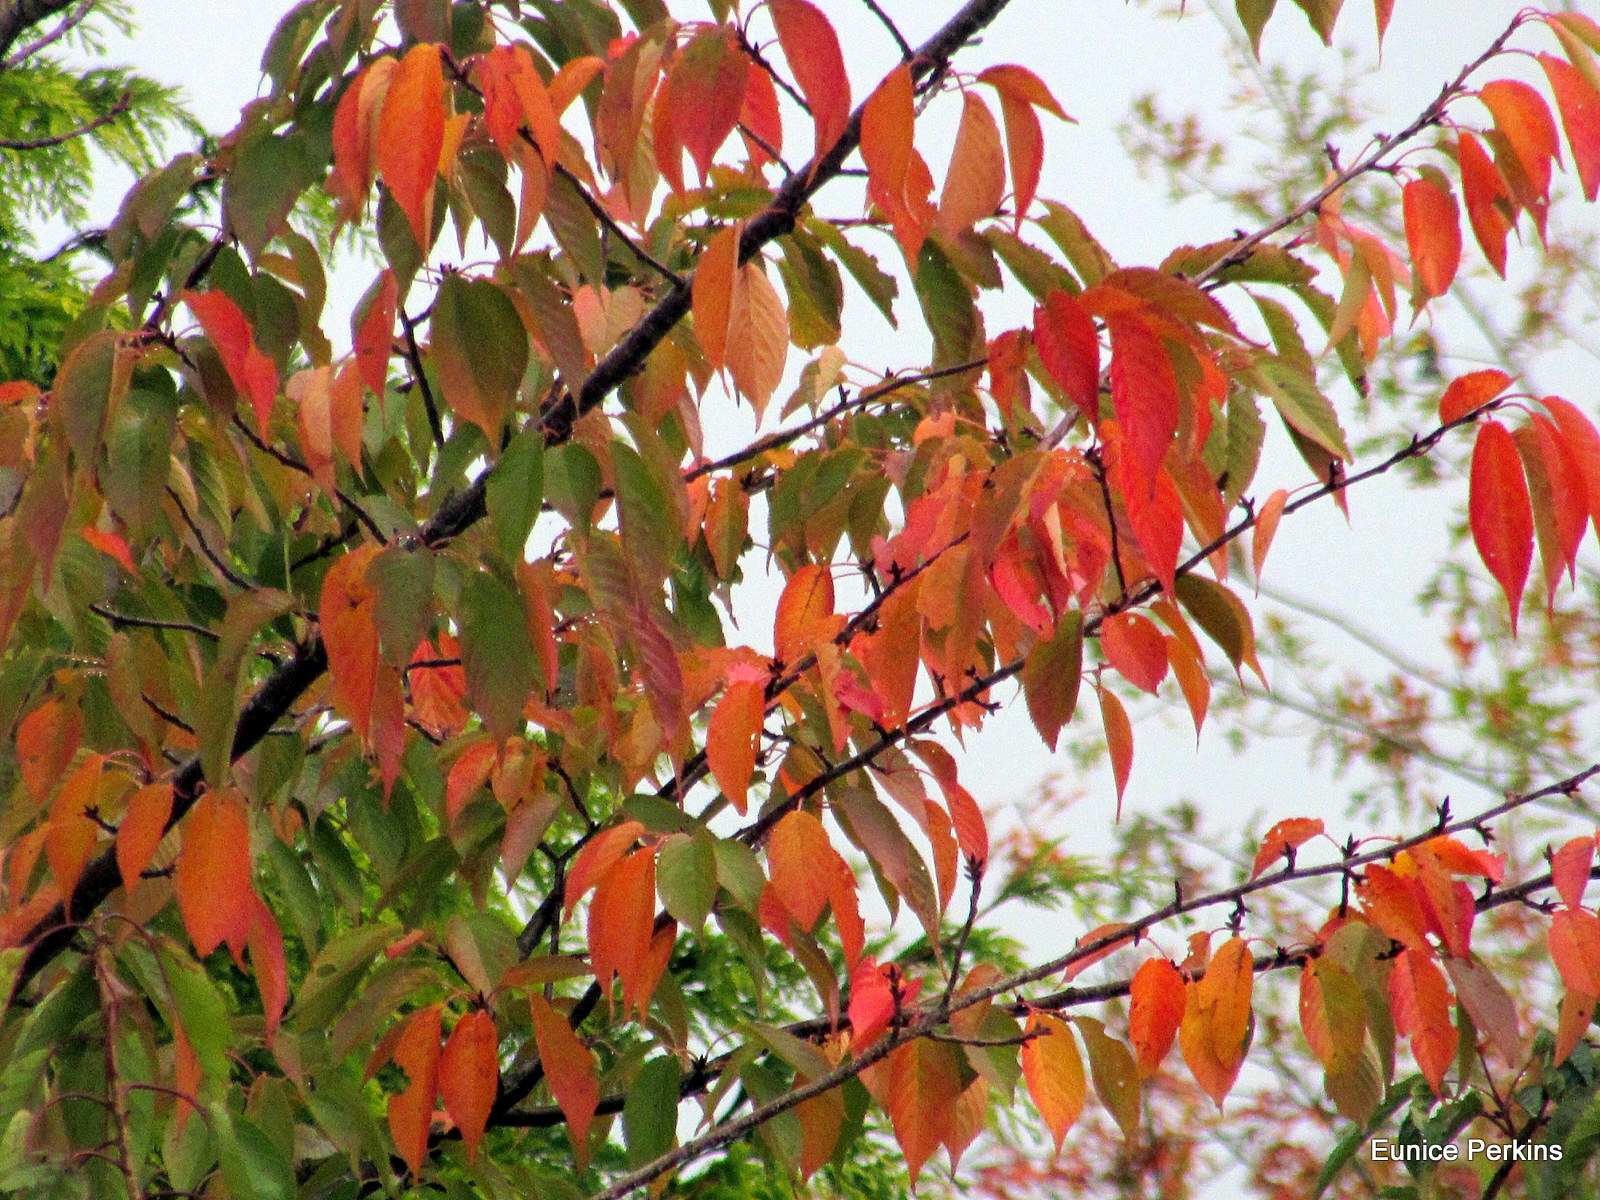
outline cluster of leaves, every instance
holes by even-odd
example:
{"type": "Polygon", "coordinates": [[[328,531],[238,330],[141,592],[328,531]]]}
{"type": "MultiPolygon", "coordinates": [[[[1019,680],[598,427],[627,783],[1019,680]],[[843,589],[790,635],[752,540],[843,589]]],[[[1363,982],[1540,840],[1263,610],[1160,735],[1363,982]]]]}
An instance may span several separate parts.
{"type": "MultiPolygon", "coordinates": [[[[1581,905],[1595,840],[1563,847],[1548,875],[1507,884],[1504,859],[1462,841],[1531,802],[1576,792],[1587,772],[1411,837],[1338,845],[1331,863],[1296,863],[1324,822],[1295,818],[1268,833],[1249,879],[1102,925],[1044,963],[1012,962],[976,924],[993,848],[986,818],[935,731],[977,728],[1013,679],[1043,741],[1060,743],[1089,681],[1122,796],[1135,752],[1124,696],[1175,683],[1197,731],[1211,711],[1210,657],[1263,677],[1250,609],[1230,584],[1230,548],[1246,539],[1259,576],[1281,520],[1474,426],[1471,532],[1516,617],[1537,541],[1550,594],[1600,510],[1600,434],[1574,404],[1546,397],[1515,433],[1485,414],[1511,407],[1509,375],[1482,371],[1449,386],[1434,430],[1359,472],[1302,328],[1310,320],[1357,387],[1398,318],[1403,283],[1418,310],[1449,288],[1462,252],[1453,171],[1479,246],[1497,271],[1517,220],[1542,229],[1560,146],[1543,96],[1509,79],[1466,88],[1528,26],[1552,30],[1566,58],[1542,58],[1583,188],[1597,182],[1600,26],[1576,15],[1523,15],[1416,120],[1256,233],[1174,252],[1158,267],[1118,266],[1067,206],[1038,197],[1046,117],[1066,115],[1038,75],[1013,63],[962,76],[951,65],[1005,0],[970,0],[856,105],[834,26],[807,0],[680,24],[655,0],[567,0],[512,4],[304,0],[285,17],[263,59],[270,89],[209,158],[185,154],[141,179],[104,238],[114,266],[66,337],[51,388],[21,378],[0,387],[0,446],[19,483],[0,521],[0,712],[14,731],[4,821],[2,1186],[45,1194],[391,1195],[419,1180],[501,1194],[625,1196],[749,1135],[780,1172],[890,1190],[938,1151],[955,1164],[1024,1087],[1058,1149],[1092,1093],[1134,1143],[1175,1045],[1199,1091],[1221,1106],[1250,1051],[1258,973],[1298,969],[1300,1024],[1332,1105],[1363,1136],[1417,1093],[1396,1067],[1402,1037],[1431,1095],[1462,1089],[1480,1056],[1521,1081],[1576,1064],[1600,988],[1600,919],[1581,905]],[[1471,944],[1478,917],[1554,890],[1563,907],[1537,922],[1565,986],[1554,1041],[1532,1052],[1515,1001],[1471,944]],[[326,251],[289,221],[320,190],[343,223],[372,226],[383,257],[340,355],[323,327],[326,251]],[[906,279],[934,346],[917,370],[874,377],[840,351],[848,278],[892,319],[906,279]],[[1317,878],[1346,890],[1302,942],[1254,955],[1243,900],[1317,878]],[[1154,953],[1112,986],[1039,992],[1192,913],[1220,914],[1181,954],[1154,953]],[[1375,169],[1402,173],[1406,257],[1340,210],[1342,188],[1375,169]],[[764,423],[796,349],[809,357],[770,434],[716,460],[705,453],[706,411],[742,399],[764,423]],[[887,267],[809,205],[858,155],[887,267]],[[764,555],[783,575],[769,642],[730,646],[725,625],[764,555]],[[1250,500],[1268,411],[1313,473],[1305,487],[1250,500]],[[938,198],[917,115],[953,92],[961,110],[938,198]],[[1033,297],[1032,321],[990,336],[981,295],[1015,285],[1033,297]],[[1310,237],[1344,282],[1337,298],[1281,232],[1316,214],[1310,237]],[[868,921],[877,902],[914,920],[924,939],[900,956],[868,921]],[[1442,123],[1437,166],[1396,165],[1396,154],[1442,123]],[[187,197],[220,177],[222,224],[202,228],[187,197]],[[447,228],[491,265],[431,266],[447,228]],[[1126,1026],[1078,1011],[1126,994],[1126,1026]],[[706,1130],[679,1141],[684,1103],[699,1103],[706,1130]],[[1455,123],[1475,96],[1492,120],[1476,133],[1455,123]],[[967,917],[946,917],[966,879],[967,917]]],[[[1559,1088],[1537,1103],[1493,1092],[1507,1137],[1536,1137],[1559,1088]]],[[[764,1167],[729,1153],[705,1179],[739,1194],[764,1167]]],[[[1338,5],[1302,5],[1327,37],[1338,5]]],[[[1255,37],[1272,6],[1246,5],[1255,37]]]]}

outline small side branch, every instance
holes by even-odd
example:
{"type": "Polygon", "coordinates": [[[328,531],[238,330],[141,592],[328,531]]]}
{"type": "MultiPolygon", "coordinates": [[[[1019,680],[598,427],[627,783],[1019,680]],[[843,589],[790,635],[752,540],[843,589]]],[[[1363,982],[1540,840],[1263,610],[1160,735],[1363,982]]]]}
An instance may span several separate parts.
{"type": "Polygon", "coordinates": [[[0,140],[0,149],[23,152],[55,147],[88,134],[109,124],[128,112],[131,105],[131,94],[125,91],[110,109],[101,115],[73,129],[63,133],[29,140],[0,140]]]}

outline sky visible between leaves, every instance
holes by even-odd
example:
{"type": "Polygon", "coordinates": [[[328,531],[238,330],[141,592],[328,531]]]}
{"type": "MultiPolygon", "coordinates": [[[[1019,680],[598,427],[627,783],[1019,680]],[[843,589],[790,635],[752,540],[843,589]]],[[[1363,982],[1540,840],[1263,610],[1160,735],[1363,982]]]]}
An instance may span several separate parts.
{"type": "MultiPolygon", "coordinates": [[[[1209,130],[1249,146],[1232,98],[1239,83],[1224,70],[1221,55],[1238,34],[1230,0],[1191,0],[1181,20],[1149,0],[1015,0],[958,65],[969,73],[995,63],[1020,62],[1040,73],[1078,124],[1066,127],[1046,116],[1046,157],[1039,195],[1066,202],[1123,265],[1156,264],[1178,244],[1211,242],[1231,234],[1238,219],[1203,196],[1170,203],[1164,182],[1140,177],[1117,136],[1135,95],[1155,91],[1167,113],[1205,112],[1209,130]]],[[[1447,543],[1444,496],[1412,494],[1394,477],[1357,488],[1351,497],[1351,526],[1325,501],[1284,521],[1268,561],[1267,582],[1355,617],[1413,655],[1438,660],[1440,627],[1422,618],[1411,598],[1447,543]]],[[[1313,764],[1303,737],[1253,742],[1243,756],[1229,750],[1215,716],[1196,749],[1192,726],[1170,679],[1158,701],[1135,706],[1136,757],[1126,811],[1154,811],[1185,797],[1202,807],[1220,853],[1238,854],[1246,816],[1324,815],[1341,832],[1345,790],[1324,763],[1313,764]]],[[[183,89],[201,123],[219,133],[232,127],[242,106],[257,95],[259,55],[289,0],[136,0],[134,38],[108,42],[106,58],[183,89]]],[[[1064,850],[1090,858],[1106,850],[1115,804],[1108,763],[1085,771],[1041,745],[1011,682],[993,697],[1004,706],[979,735],[968,734],[961,779],[982,803],[1001,806],[1000,828],[1026,818],[1043,779],[1057,772],[1061,793],[1079,793],[1064,850]]],[[[1509,0],[1397,0],[1381,66],[1363,90],[1379,115],[1367,131],[1392,132],[1408,122],[1465,63],[1475,58],[1523,6],[1509,0]]],[[[1338,75],[1341,51],[1368,65],[1377,57],[1369,1],[1348,0],[1333,52],[1325,50],[1289,4],[1268,24],[1263,59],[1338,75]]],[[[896,333],[856,292],[847,303],[845,352],[854,362],[877,371],[927,362],[926,334],[896,333]]],[[[859,0],[818,0],[837,27],[858,98],[897,60],[887,33],[859,0]]],[[[1593,415],[1600,407],[1594,363],[1575,354],[1551,363],[1537,387],[1563,393],[1593,415]]],[[[777,589],[769,579],[746,585],[730,640],[768,647],[777,589]]],[[[946,97],[917,128],[918,145],[941,180],[959,107],[946,97]]],[[[1252,495],[1306,482],[1306,470],[1274,428],[1252,495]]],[[[347,311],[371,279],[371,268],[347,259],[331,280],[328,329],[337,344],[347,311]]],[[[883,0],[913,45],[947,17],[956,0],[883,0]]],[[[707,454],[735,448],[752,437],[749,409],[706,412],[707,454]]],[[[989,335],[1027,323],[1029,303],[1017,287],[999,305],[985,300],[989,335]]],[[[860,215],[860,197],[846,186],[825,190],[817,208],[826,215],[860,215]]],[[[1359,671],[1377,661],[1350,638],[1329,632],[1323,646],[1359,671]]],[[[109,220],[128,181],[108,171],[96,197],[96,220],[109,220]]],[[[1472,351],[1472,330],[1447,309],[1438,334],[1449,349],[1472,351]]],[[[1032,927],[1025,936],[1044,950],[1065,945],[1082,930],[1032,927]]],[[[1075,726],[1081,736],[1096,736],[1099,715],[1086,687],[1075,726]]],[[[1482,788],[1452,787],[1458,812],[1476,809],[1492,799],[1482,788]]],[[[858,240],[888,264],[898,256],[888,237],[865,234],[858,240]]],[[[1592,207],[1557,206],[1554,221],[1595,221],[1592,207]]],[[[684,20],[711,19],[709,5],[673,2],[674,13],[684,20]]],[[[1266,660],[1275,687],[1293,689],[1293,668],[1266,660]]],[[[434,262],[455,262],[454,230],[446,230],[434,262]]],[[[1476,367],[1470,355],[1445,365],[1450,376],[1476,367]]],[[[1347,163],[1363,144],[1354,136],[1340,143],[1347,163]]],[[[1330,391],[1337,405],[1348,403],[1350,391],[1342,382],[1330,391]]],[[[791,351],[791,375],[805,361],[791,351]]],[[[1600,16],[1587,0],[1571,6],[1600,16]]],[[[1465,479],[1448,495],[1464,497],[1465,479]]]]}

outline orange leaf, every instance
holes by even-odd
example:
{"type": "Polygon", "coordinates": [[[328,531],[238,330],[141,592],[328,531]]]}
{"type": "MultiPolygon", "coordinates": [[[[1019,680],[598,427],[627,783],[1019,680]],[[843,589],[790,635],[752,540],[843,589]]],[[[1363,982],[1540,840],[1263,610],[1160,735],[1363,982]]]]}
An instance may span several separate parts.
{"type": "Polygon", "coordinates": [[[236,949],[244,945],[248,937],[256,898],[252,885],[249,827],[241,798],[232,790],[209,791],[196,802],[184,822],[182,845],[175,872],[175,887],[184,923],[198,956],[205,957],[224,941],[236,949]]]}
{"type": "Polygon", "coordinates": [[[44,851],[52,873],[63,895],[70,896],[93,852],[99,835],[99,826],[88,815],[88,811],[98,807],[100,789],[106,777],[104,755],[90,754],[62,783],[51,806],[44,851]]]}
{"type": "Polygon", "coordinates": [[[568,1132],[579,1167],[585,1166],[588,1158],[587,1144],[589,1129],[599,1101],[599,1087],[594,1054],[582,1042],[566,1020],[536,991],[529,991],[535,1038],[546,1081],[566,1120],[568,1132]]]}
{"type": "Polygon", "coordinates": [[[251,964],[262,999],[267,1045],[271,1047],[288,999],[288,981],[286,960],[280,927],[271,911],[259,897],[252,893],[248,946],[251,964]]]}
{"type": "Polygon", "coordinates": [[[990,110],[976,94],[969,92],[963,94],[964,109],[939,203],[937,226],[946,236],[954,236],[971,229],[975,223],[993,216],[1003,199],[1005,180],[999,129],[990,110]]]}
{"type": "Polygon", "coordinates": [[[1357,890],[1372,922],[1390,938],[1422,954],[1431,952],[1425,936],[1429,923],[1418,887],[1413,880],[1401,877],[1389,868],[1374,864],[1369,866],[1357,890]]]}
{"type": "Polygon", "coordinates": [[[1558,1066],[1566,1060],[1586,1034],[1595,1014],[1596,998],[1568,990],[1563,994],[1559,1003],[1559,1011],[1557,1035],[1553,1053],[1552,1066],[1558,1066]]]}
{"type": "Polygon", "coordinates": [[[420,667],[414,664],[459,658],[459,642],[449,635],[441,635],[437,643],[426,639],[418,644],[407,677],[411,694],[413,713],[418,721],[437,735],[446,738],[459,734],[467,724],[468,714],[464,705],[466,682],[464,668],[458,664],[420,667]]]}
{"type": "Polygon", "coordinates": [[[1104,944],[1086,954],[1076,958],[1064,968],[1063,980],[1071,981],[1088,968],[1128,944],[1128,935],[1113,937],[1126,929],[1126,923],[1112,922],[1095,927],[1078,938],[1074,944],[1075,949],[1097,943],[1107,938],[1104,944]]]}
{"type": "Polygon", "coordinates": [[[1145,961],[1135,973],[1130,985],[1129,1033],[1142,1076],[1148,1077],[1156,1071],[1176,1038],[1186,1005],[1186,985],[1177,968],[1166,958],[1158,957],[1145,961]]]}
{"type": "Polygon", "coordinates": [[[1283,489],[1276,489],[1263,504],[1258,511],[1252,537],[1252,562],[1254,573],[1259,581],[1268,554],[1290,493],[1283,489]]]}
{"type": "Polygon", "coordinates": [[[739,119],[739,124],[752,165],[759,166],[775,160],[772,155],[781,153],[783,143],[781,117],[776,89],[771,76],[758,64],[752,60],[749,64],[747,85],[739,119]]]}
{"type": "Polygon", "coordinates": [[[1165,640],[1153,622],[1139,614],[1123,612],[1109,615],[1102,621],[1100,629],[1101,647],[1108,663],[1133,685],[1144,691],[1155,694],[1169,667],[1165,640]]]}
{"type": "Polygon", "coordinates": [[[355,548],[334,563],[325,577],[320,598],[319,617],[333,681],[335,709],[377,754],[386,796],[398,773],[404,742],[404,701],[399,672],[382,658],[376,620],[377,592],[366,577],[366,569],[381,548],[373,544],[355,548]]]}
{"type": "Polygon", "coordinates": [[[888,74],[864,104],[862,112],[860,149],[868,171],[868,197],[891,221],[898,242],[908,264],[915,264],[926,233],[930,214],[927,196],[933,184],[926,165],[914,147],[914,88],[908,64],[903,63],[888,74]]]}
{"type": "Polygon", "coordinates": [[[622,982],[624,1010],[636,1007],[642,1015],[650,998],[644,987],[654,916],[655,888],[655,848],[646,846],[623,857],[599,879],[588,916],[587,929],[591,963],[596,979],[607,992],[614,973],[622,982]]]}
{"type": "Polygon", "coordinates": [[[102,530],[86,525],[79,530],[84,540],[96,549],[112,558],[126,571],[131,575],[137,575],[138,571],[126,541],[116,533],[102,530]]]}
{"type": "Polygon", "coordinates": [[[1048,294],[1043,304],[1034,309],[1033,337],[1042,363],[1055,381],[1093,425],[1098,425],[1100,413],[1099,399],[1100,347],[1093,320],[1076,298],[1058,290],[1048,294]]]}
{"type": "Polygon", "coordinates": [[[1023,1074],[1031,1097],[1053,1138],[1058,1154],[1066,1133],[1081,1114],[1087,1094],[1087,1081],[1080,1052],[1069,1026],[1058,1017],[1033,1010],[1029,1015],[1023,1034],[1036,1034],[1023,1043],[1020,1056],[1023,1074]]]}
{"type": "Polygon", "coordinates": [[[421,1164],[427,1152],[428,1136],[438,1092],[441,1026],[441,1005],[435,1004],[411,1014],[394,1048],[392,1060],[405,1071],[409,1081],[405,1092],[388,1098],[387,1114],[390,1130],[400,1156],[407,1164],[413,1179],[419,1176],[421,1164]]]}
{"type": "Polygon", "coordinates": [[[1596,840],[1593,836],[1574,838],[1551,854],[1551,873],[1557,892],[1569,909],[1580,909],[1595,855],[1596,840]]]}
{"type": "Polygon", "coordinates": [[[790,69],[810,108],[815,130],[813,159],[819,159],[836,144],[848,124],[852,106],[851,90],[837,36],[827,18],[807,0],[769,0],[768,7],[790,69]]]}
{"type": "Polygon", "coordinates": [[[777,658],[784,663],[790,663],[805,654],[816,642],[832,635],[832,623],[828,620],[834,614],[834,588],[830,570],[825,564],[807,564],[797,569],[790,577],[778,602],[774,626],[774,645],[777,658]]]}
{"type": "Polygon", "coordinates": [[[1547,76],[1559,110],[1585,198],[1592,202],[1600,195],[1600,92],[1577,70],[1566,62],[1548,54],[1542,53],[1537,56],[1547,76]]]}
{"type": "Polygon", "coordinates": [[[212,343],[236,391],[250,400],[261,436],[268,437],[268,423],[279,383],[277,368],[273,362],[255,346],[251,326],[234,300],[219,289],[202,293],[184,291],[181,298],[197,319],[205,335],[212,343]]]}
{"type": "Polygon", "coordinates": [[[962,1091],[955,1046],[919,1037],[889,1054],[883,1067],[888,1081],[884,1103],[891,1119],[895,1136],[904,1156],[908,1173],[914,1185],[924,1163],[943,1141],[950,1122],[952,1108],[962,1091]]]}
{"type": "Polygon", "coordinates": [[[1560,154],[1556,127],[1548,106],[1542,97],[1528,84],[1513,80],[1497,80],[1486,84],[1479,90],[1478,97],[1493,115],[1497,127],[1504,136],[1535,192],[1542,198],[1548,196],[1552,173],[1552,160],[1560,162],[1560,154]]]}
{"type": "Polygon", "coordinates": [[[133,793],[118,827],[116,839],[116,857],[124,888],[131,898],[141,881],[142,872],[149,864],[166,830],[173,803],[173,790],[171,784],[150,784],[133,793]]]}
{"type": "Polygon", "coordinates": [[[1131,726],[1126,711],[1118,698],[1106,688],[1097,685],[1097,689],[1106,739],[1112,763],[1118,801],[1118,817],[1131,770],[1133,758],[1133,738],[1131,726]]]}
{"type": "Polygon", "coordinates": [[[624,855],[644,831],[644,826],[636,820],[628,820],[602,831],[585,843],[573,860],[566,877],[564,900],[564,916],[570,917],[573,907],[624,855]]]}
{"type": "Polygon", "coordinates": [[[1048,87],[1037,74],[1025,67],[1013,64],[1002,64],[986,69],[977,76],[979,82],[992,86],[1002,95],[1009,95],[1015,99],[1046,110],[1062,120],[1072,121],[1052,95],[1048,87]]]}
{"type": "Polygon", "coordinates": [[[1322,819],[1302,818],[1290,818],[1278,822],[1269,830],[1255,858],[1250,878],[1255,880],[1273,861],[1286,855],[1325,831],[1322,819]]]}
{"type": "Polygon", "coordinates": [[[1446,978],[1432,960],[1408,948],[1397,957],[1390,978],[1390,990],[1396,1027],[1410,1038],[1411,1050],[1418,1067],[1437,1095],[1443,1093],[1443,1078],[1456,1054],[1460,1034],[1450,1019],[1452,1003],[1446,978]]]}
{"type": "Polygon", "coordinates": [[[789,344],[790,326],[783,302],[758,259],[742,265],[735,276],[730,310],[726,351],[726,365],[738,392],[751,402],[759,425],[769,400],[782,380],[789,344]]]}
{"type": "Polygon", "coordinates": [[[730,27],[706,26],[682,50],[669,75],[668,90],[672,128],[698,168],[703,182],[707,178],[716,153],[736,126],[748,78],[748,59],[736,41],[730,27]]]}
{"type": "Polygon", "coordinates": [[[718,786],[742,816],[747,811],[748,791],[759,749],[760,733],[765,713],[765,691],[759,682],[741,679],[730,683],[714,710],[708,726],[705,748],[707,764],[718,786]]]}
{"type": "Polygon", "coordinates": [[[81,711],[58,696],[52,696],[28,714],[17,726],[14,745],[24,789],[35,802],[42,803],[58,783],[77,751],[82,733],[83,720],[81,711]]]}
{"type": "Polygon", "coordinates": [[[1512,634],[1516,634],[1521,600],[1531,565],[1534,530],[1530,496],[1514,440],[1501,423],[1491,420],[1480,428],[1472,460],[1469,500],[1469,522],[1475,545],[1488,570],[1504,590],[1509,606],[1512,634]]]}
{"type": "Polygon", "coordinates": [[[1458,140],[1458,162],[1461,171],[1463,194],[1470,222],[1475,236],[1489,263],[1503,279],[1506,271],[1506,241],[1511,225],[1510,215],[1511,197],[1505,181],[1476,138],[1463,132],[1458,140]]]}
{"type": "Polygon", "coordinates": [[[498,1038],[492,1017],[486,1012],[472,1011],[458,1021],[444,1047],[439,1068],[439,1085],[445,1109],[460,1132],[467,1150],[469,1164],[475,1160],[497,1092],[499,1075],[498,1038]]]}
{"type": "Polygon", "coordinates": [[[444,144],[445,94],[439,45],[421,42],[410,49],[394,71],[385,96],[377,131],[376,162],[380,176],[408,221],[418,247],[425,250],[431,245],[434,184],[444,144]]]}
{"type": "Polygon", "coordinates": [[[1449,290],[1459,267],[1462,248],[1459,208],[1452,194],[1443,185],[1425,177],[1410,181],[1402,191],[1405,232],[1420,292],[1427,297],[1438,297],[1449,290]]]}
{"type": "Polygon", "coordinates": [[[584,56],[569,60],[560,68],[550,82],[548,90],[553,108],[558,118],[577,96],[582,93],[595,78],[603,72],[605,65],[601,59],[591,56],[584,56]]]}
{"type": "Polygon", "coordinates": [[[738,269],[739,226],[728,226],[713,234],[700,257],[692,281],[692,308],[695,336],[711,369],[719,369],[725,364],[735,280],[738,269]]]}
{"type": "Polygon", "coordinates": [[[799,810],[785,815],[773,829],[767,846],[771,878],[767,886],[795,925],[807,932],[815,925],[833,890],[833,860],[838,857],[821,822],[811,813],[799,810]]]}
{"type": "Polygon", "coordinates": [[[983,813],[975,799],[959,782],[957,766],[953,756],[942,746],[932,741],[916,741],[911,748],[926,762],[939,784],[948,806],[958,845],[964,855],[982,870],[989,856],[989,838],[983,813]]]}
{"type": "Polygon", "coordinates": [[[181,1132],[195,1106],[193,1100],[198,1094],[202,1078],[199,1060],[182,1025],[175,1020],[173,1028],[174,1036],[174,1090],[178,1095],[175,1111],[178,1128],[181,1132]]]}
{"type": "Polygon", "coordinates": [[[1600,917],[1581,909],[1562,909],[1553,914],[1547,936],[1547,945],[1552,958],[1568,989],[1591,998],[1600,998],[1600,917]]]}
{"type": "Polygon", "coordinates": [[[1457,421],[1492,400],[1511,386],[1512,378],[1504,372],[1492,369],[1468,373],[1454,380],[1448,385],[1439,402],[1439,416],[1442,423],[1448,424],[1457,421]]]}
{"type": "Polygon", "coordinates": [[[1183,1056],[1197,1082],[1220,1108],[1239,1073],[1249,1036],[1254,967],[1247,943],[1237,935],[1224,944],[1211,958],[1203,977],[1189,984],[1179,1035],[1183,1056]]]}

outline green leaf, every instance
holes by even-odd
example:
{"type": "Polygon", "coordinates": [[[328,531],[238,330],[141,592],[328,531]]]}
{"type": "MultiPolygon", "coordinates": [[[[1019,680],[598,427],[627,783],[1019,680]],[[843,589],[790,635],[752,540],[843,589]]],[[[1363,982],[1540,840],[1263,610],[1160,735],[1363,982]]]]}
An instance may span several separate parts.
{"type": "Polygon", "coordinates": [[[483,429],[493,450],[498,450],[501,429],[513,406],[529,360],[528,336],[517,310],[505,290],[491,280],[447,273],[437,293],[430,327],[435,364],[445,400],[456,416],[483,429]]]}
{"type": "Polygon", "coordinates": [[[957,365],[983,356],[982,322],[974,303],[970,287],[957,272],[944,252],[935,241],[927,240],[923,245],[919,258],[914,284],[928,328],[933,335],[934,353],[932,365],[936,368],[957,365]]]}
{"type": "Polygon", "coordinates": [[[1344,0],[1294,0],[1295,4],[1305,13],[1313,28],[1326,45],[1331,45],[1332,35],[1344,0]]]}
{"type": "Polygon", "coordinates": [[[1055,750],[1060,731],[1073,717],[1081,682],[1083,649],[1082,616],[1075,610],[1062,615],[1051,636],[1037,643],[1026,659],[1021,674],[1021,681],[1030,715],[1042,739],[1051,750],[1055,750]]]}
{"type": "Polygon", "coordinates": [[[1116,263],[1090,232],[1074,211],[1056,202],[1044,200],[1047,216],[1038,219],[1038,223],[1063,252],[1086,288],[1099,283],[1116,268],[1116,263]]]}
{"type": "Polygon", "coordinates": [[[848,242],[840,231],[830,223],[821,219],[812,219],[807,226],[827,248],[831,250],[892,327],[898,328],[893,306],[899,290],[896,279],[882,270],[874,256],[848,242]]]}
{"type": "Polygon", "coordinates": [[[233,1195],[258,1200],[293,1200],[296,1194],[296,1183],[290,1164],[275,1144],[259,1126],[243,1115],[232,1115],[220,1104],[208,1108],[208,1115],[215,1125],[220,1151],[220,1163],[224,1179],[233,1195]]]}
{"type": "Polygon", "coordinates": [[[1258,59],[1260,55],[1260,42],[1263,30],[1275,7],[1276,0],[1236,0],[1236,11],[1251,44],[1252,51],[1258,59]]]}
{"type": "Polygon", "coordinates": [[[501,553],[508,563],[522,562],[526,556],[526,545],[544,500],[544,442],[541,430],[529,427],[515,435],[502,453],[500,460],[489,477],[486,490],[488,515],[501,553]]]}
{"type": "Polygon", "coordinates": [[[383,658],[397,670],[403,670],[427,632],[433,613],[435,561],[433,552],[423,544],[411,547],[392,542],[377,554],[368,566],[365,577],[377,592],[374,616],[383,658]]]}
{"type": "Polygon", "coordinates": [[[538,683],[535,658],[522,600],[509,586],[491,574],[480,571],[470,575],[461,593],[459,618],[462,662],[466,677],[468,699],[495,738],[507,738],[521,728],[524,706],[538,683]]]}
{"type": "Polygon", "coordinates": [[[667,1153],[676,1144],[677,1110],[679,1101],[680,1071],[676,1056],[663,1055],[644,1064],[628,1089],[623,1111],[623,1133],[630,1166],[639,1167],[667,1153]]]}
{"type": "Polygon", "coordinates": [[[657,889],[668,912],[689,931],[700,931],[713,906],[718,888],[715,851],[716,839],[707,831],[702,830],[692,835],[675,834],[662,841],[657,860],[657,889]]]}
{"type": "Polygon", "coordinates": [[[682,541],[682,521],[675,500],[638,452],[624,442],[616,441],[610,447],[624,549],[644,580],[654,583],[665,579],[669,573],[678,548],[682,541]]]}
{"type": "Polygon", "coordinates": [[[312,170],[303,134],[283,136],[267,134],[246,142],[231,170],[225,175],[223,185],[223,205],[229,226],[252,260],[258,258],[271,239],[286,228],[288,217],[299,196],[312,181],[312,170]]]}
{"type": "Polygon", "coordinates": [[[240,594],[230,601],[214,659],[205,674],[195,716],[195,733],[204,774],[209,785],[215,788],[225,786],[229,777],[233,743],[239,715],[242,666],[249,644],[263,626],[293,608],[293,598],[280,591],[260,590],[240,594]]]}
{"type": "Polygon", "coordinates": [[[1250,376],[1271,400],[1288,426],[1338,459],[1349,461],[1351,457],[1338,416],[1332,404],[1316,385],[1315,377],[1282,358],[1265,357],[1250,376]]]}
{"type": "Polygon", "coordinates": [[[1387,1096],[1365,1124],[1353,1127],[1336,1143],[1320,1172],[1312,1193],[1312,1200],[1318,1200],[1365,1144],[1412,1096],[1411,1080],[1398,1082],[1391,1087],[1387,1096]]]}

